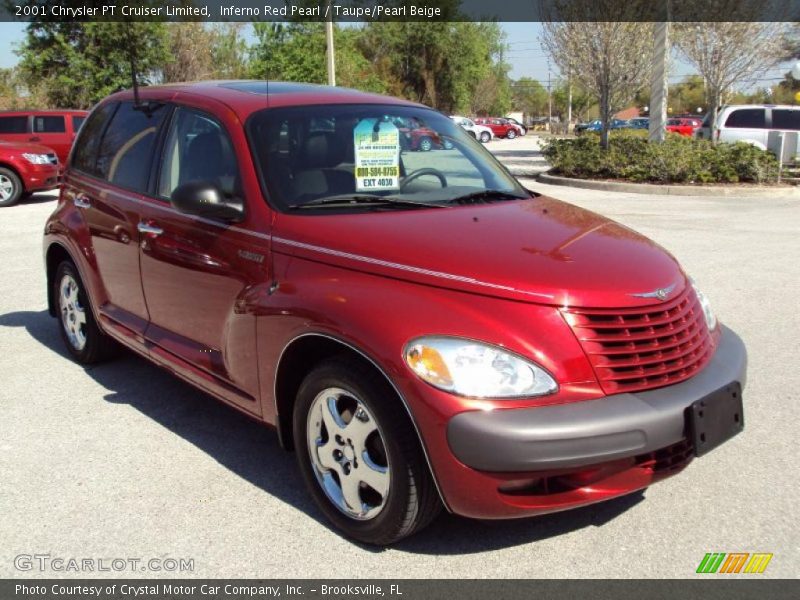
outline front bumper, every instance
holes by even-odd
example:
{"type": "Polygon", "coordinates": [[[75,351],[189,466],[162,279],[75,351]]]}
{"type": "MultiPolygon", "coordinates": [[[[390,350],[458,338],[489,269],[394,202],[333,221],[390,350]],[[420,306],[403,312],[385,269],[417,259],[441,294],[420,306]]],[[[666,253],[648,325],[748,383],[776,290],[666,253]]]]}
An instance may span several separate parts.
{"type": "Polygon", "coordinates": [[[686,410],[692,403],[733,382],[745,385],[747,358],[743,342],[733,331],[723,327],[717,350],[707,366],[689,380],[663,388],[634,393],[625,393],[589,401],[522,409],[466,412],[458,414],[448,422],[447,437],[451,451],[460,462],[473,469],[485,472],[536,472],[579,468],[647,454],[679,443],[686,438],[686,410]]]}

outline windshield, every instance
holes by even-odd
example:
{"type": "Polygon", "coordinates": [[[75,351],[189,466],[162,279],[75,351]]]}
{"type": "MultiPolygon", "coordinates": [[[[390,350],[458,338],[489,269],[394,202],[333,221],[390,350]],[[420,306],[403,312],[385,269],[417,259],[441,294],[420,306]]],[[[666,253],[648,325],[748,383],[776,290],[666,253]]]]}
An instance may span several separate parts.
{"type": "Polygon", "coordinates": [[[392,209],[405,210],[428,206],[446,206],[464,202],[524,199],[531,197],[480,143],[449,118],[426,108],[388,105],[309,105],[262,110],[249,119],[248,128],[256,160],[272,204],[281,211],[294,211],[300,208],[344,208],[348,210],[392,209]]]}

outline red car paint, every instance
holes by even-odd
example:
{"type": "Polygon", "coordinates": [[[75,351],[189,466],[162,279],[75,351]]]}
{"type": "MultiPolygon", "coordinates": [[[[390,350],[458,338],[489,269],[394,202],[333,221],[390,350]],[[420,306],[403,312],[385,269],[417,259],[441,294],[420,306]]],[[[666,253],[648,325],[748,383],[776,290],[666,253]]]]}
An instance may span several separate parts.
{"type": "MultiPolygon", "coordinates": [[[[101,328],[122,344],[254,418],[277,428],[285,444],[291,436],[291,395],[286,395],[282,356],[303,341],[354,350],[378,366],[408,407],[445,506],[457,514],[483,518],[517,517],[557,511],[627,494],[681,470],[692,459],[684,444],[575,468],[493,473],[467,466],[452,452],[447,429],[454,417],[468,413],[590,404],[607,396],[582,344],[570,326],[570,310],[579,306],[608,311],[650,309],[659,301],[639,294],[674,281],[675,293],[694,294],[676,260],[652,241],[599,215],[541,195],[514,202],[409,211],[306,215],[277,211],[265,198],[243,123],[266,106],[265,97],[212,83],[142,88],[142,101],[193,107],[214,116],[226,129],[239,165],[247,212],[241,222],[231,225],[183,214],[162,200],[128,191],[68,167],[58,206],[46,225],[44,248],[49,278],[59,260],[68,255],[75,261],[101,328]],[[425,384],[405,363],[402,350],[410,340],[431,333],[485,341],[536,361],[558,381],[558,391],[544,397],[500,400],[459,397],[425,384]],[[136,231],[139,224],[161,228],[160,236],[136,231]]],[[[293,92],[269,94],[268,108],[362,103],[416,107],[400,100],[337,89],[299,87],[293,92]]],[[[721,337],[704,329],[696,333],[714,350],[721,337]]],[[[132,99],[123,91],[104,102],[132,99]]],[[[700,370],[710,358],[698,357],[700,370]]]]}
{"type": "Polygon", "coordinates": [[[505,138],[509,136],[509,132],[513,131],[512,137],[523,135],[521,128],[504,118],[477,118],[473,122],[488,127],[492,130],[495,136],[505,138]]]}
{"type": "Polygon", "coordinates": [[[682,118],[671,118],[667,120],[666,129],[669,132],[677,133],[685,137],[693,137],[695,131],[702,125],[702,121],[698,119],[682,118]]]}
{"type": "Polygon", "coordinates": [[[14,143],[0,141],[0,166],[14,172],[20,179],[24,187],[24,192],[29,193],[48,190],[57,187],[60,166],[54,152],[49,148],[40,145],[29,143],[14,143]],[[33,164],[24,158],[22,154],[45,154],[51,156],[51,162],[47,164],[33,164]]]}
{"type": "Polygon", "coordinates": [[[72,145],[83,122],[89,113],[83,110],[52,110],[40,111],[25,110],[21,111],[6,111],[0,112],[0,140],[16,142],[28,142],[40,144],[53,149],[62,165],[66,163],[72,145]]]}

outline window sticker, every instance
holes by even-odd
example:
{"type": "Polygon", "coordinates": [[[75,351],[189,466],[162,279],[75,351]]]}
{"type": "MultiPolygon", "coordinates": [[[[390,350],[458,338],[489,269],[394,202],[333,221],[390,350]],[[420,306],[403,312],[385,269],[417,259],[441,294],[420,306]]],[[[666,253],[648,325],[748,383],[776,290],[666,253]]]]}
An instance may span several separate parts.
{"type": "Polygon", "coordinates": [[[399,190],[399,174],[400,136],[398,128],[391,121],[380,119],[363,119],[354,130],[355,166],[356,190],[360,192],[368,191],[399,190]]]}

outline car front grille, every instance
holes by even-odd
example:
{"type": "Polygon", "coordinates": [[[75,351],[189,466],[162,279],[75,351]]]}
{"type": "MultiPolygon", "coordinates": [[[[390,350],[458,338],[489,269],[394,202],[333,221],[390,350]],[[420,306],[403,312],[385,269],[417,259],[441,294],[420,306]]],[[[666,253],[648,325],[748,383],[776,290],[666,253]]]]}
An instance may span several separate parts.
{"type": "Polygon", "coordinates": [[[573,308],[561,310],[589,358],[601,386],[607,394],[645,390],[669,385],[688,379],[706,365],[713,353],[715,343],[707,327],[702,309],[692,286],[687,286],[684,291],[672,300],[655,305],[626,309],[593,309],[573,308]]]}

